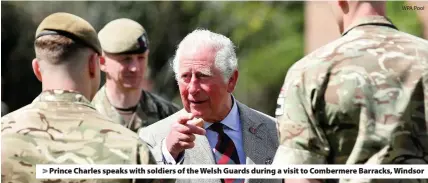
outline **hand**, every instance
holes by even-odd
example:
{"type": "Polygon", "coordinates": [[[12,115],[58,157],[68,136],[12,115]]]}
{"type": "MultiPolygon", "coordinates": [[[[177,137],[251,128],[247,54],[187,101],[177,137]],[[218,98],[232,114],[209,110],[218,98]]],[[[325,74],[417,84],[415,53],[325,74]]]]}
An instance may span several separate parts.
{"type": "Polygon", "coordinates": [[[190,120],[194,118],[193,114],[189,113],[185,113],[179,117],[177,122],[173,123],[171,127],[171,129],[167,137],[166,138],[166,143],[167,149],[174,159],[177,159],[178,155],[186,149],[189,149],[194,147],[195,134],[201,135],[205,135],[206,131],[202,128],[191,124],[186,124],[190,120]]]}

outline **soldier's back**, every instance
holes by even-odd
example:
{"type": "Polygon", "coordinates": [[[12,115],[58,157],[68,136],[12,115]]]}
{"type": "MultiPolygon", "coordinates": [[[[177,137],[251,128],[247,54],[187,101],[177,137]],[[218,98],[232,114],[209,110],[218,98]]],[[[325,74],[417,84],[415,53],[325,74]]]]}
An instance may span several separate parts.
{"type": "Polygon", "coordinates": [[[342,37],[310,54],[292,66],[288,73],[280,97],[285,96],[285,100],[278,99],[286,110],[278,109],[277,113],[280,131],[283,156],[277,158],[278,162],[282,162],[344,164],[355,164],[368,163],[366,162],[383,148],[385,153],[376,160],[370,159],[371,163],[391,163],[403,156],[411,155],[420,158],[428,158],[423,152],[428,153],[428,142],[426,124],[428,97],[428,58],[428,41],[397,30],[383,18],[375,17],[372,25],[361,21],[342,37]],[[308,150],[311,154],[300,151],[292,151],[292,149],[308,150]],[[411,144],[416,138],[419,144],[411,144]]]}
{"type": "MultiPolygon", "coordinates": [[[[36,180],[35,169],[36,164],[135,164],[139,163],[144,164],[154,163],[153,157],[149,153],[148,149],[138,138],[135,133],[118,124],[112,122],[102,115],[98,113],[82,95],[71,92],[63,91],[45,91],[29,105],[7,115],[2,118],[2,182],[42,182],[47,180],[36,180]]],[[[83,182],[131,182],[128,180],[102,180],[88,179],[83,182]]],[[[55,182],[79,182],[84,180],[55,180],[55,182]]]]}

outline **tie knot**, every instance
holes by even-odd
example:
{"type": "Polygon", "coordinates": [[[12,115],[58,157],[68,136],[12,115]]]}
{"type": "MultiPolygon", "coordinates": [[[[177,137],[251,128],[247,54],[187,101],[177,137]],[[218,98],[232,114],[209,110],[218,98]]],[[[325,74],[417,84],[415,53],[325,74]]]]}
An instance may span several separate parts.
{"type": "Polygon", "coordinates": [[[213,123],[210,127],[210,129],[220,134],[224,133],[223,128],[223,124],[219,122],[215,122],[217,123],[213,123]]]}

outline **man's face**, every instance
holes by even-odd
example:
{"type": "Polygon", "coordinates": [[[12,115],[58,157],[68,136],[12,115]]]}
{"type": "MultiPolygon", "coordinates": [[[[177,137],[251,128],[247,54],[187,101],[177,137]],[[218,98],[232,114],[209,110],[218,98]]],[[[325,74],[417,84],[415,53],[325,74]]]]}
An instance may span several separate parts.
{"type": "Polygon", "coordinates": [[[108,80],[112,80],[118,88],[125,90],[138,90],[142,89],[143,82],[145,73],[147,67],[148,59],[148,50],[144,53],[140,54],[124,54],[120,55],[106,54],[105,57],[105,64],[100,69],[105,72],[108,80]]]}
{"type": "Polygon", "coordinates": [[[231,96],[230,95],[234,88],[236,81],[230,80],[226,83],[222,74],[215,66],[215,50],[210,48],[200,48],[195,53],[181,55],[179,59],[178,76],[178,83],[181,97],[184,107],[187,111],[192,113],[196,116],[201,117],[207,121],[215,120],[225,114],[225,110],[228,110],[227,103],[231,96]]]}

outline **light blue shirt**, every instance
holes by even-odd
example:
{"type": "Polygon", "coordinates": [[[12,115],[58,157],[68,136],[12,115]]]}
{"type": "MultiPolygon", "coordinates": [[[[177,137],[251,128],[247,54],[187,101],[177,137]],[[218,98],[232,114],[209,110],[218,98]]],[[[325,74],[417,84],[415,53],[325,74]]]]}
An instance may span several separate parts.
{"type": "MultiPolygon", "coordinates": [[[[232,97],[233,101],[233,104],[232,108],[228,114],[221,122],[224,127],[224,132],[231,138],[234,143],[238,153],[239,159],[241,164],[246,164],[246,160],[245,153],[243,148],[242,129],[240,121],[239,113],[237,105],[234,97],[232,97]]],[[[206,136],[209,142],[212,152],[216,145],[218,140],[218,133],[208,128],[214,123],[204,121],[204,128],[206,131],[206,136]]],[[[177,164],[183,161],[184,156],[181,157],[177,163],[167,150],[165,140],[164,140],[162,144],[162,151],[163,157],[167,164],[177,164]]]]}
{"type": "MultiPolygon", "coordinates": [[[[234,143],[238,153],[239,159],[241,164],[246,164],[245,151],[244,153],[243,147],[242,130],[240,121],[238,108],[234,98],[233,99],[233,106],[231,110],[227,116],[220,122],[223,124],[224,128],[223,127],[225,134],[226,134],[231,138],[234,143]]],[[[215,147],[218,141],[218,133],[214,131],[213,131],[209,128],[213,123],[208,122],[204,122],[204,127],[206,130],[206,136],[209,142],[212,152],[215,147]]]]}

